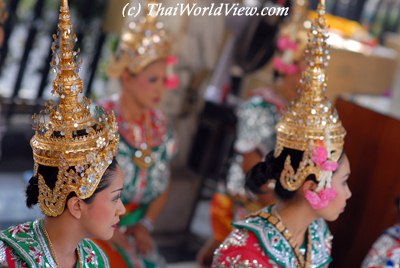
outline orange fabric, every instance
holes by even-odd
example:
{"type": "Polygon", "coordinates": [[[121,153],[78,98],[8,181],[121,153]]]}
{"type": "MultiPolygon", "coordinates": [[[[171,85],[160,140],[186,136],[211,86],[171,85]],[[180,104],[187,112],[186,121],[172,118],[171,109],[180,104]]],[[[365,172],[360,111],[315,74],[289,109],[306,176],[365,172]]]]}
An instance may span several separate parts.
{"type": "Polygon", "coordinates": [[[214,233],[215,239],[220,242],[224,241],[224,240],[229,234],[233,228],[231,224],[234,214],[234,202],[230,197],[225,194],[219,193],[215,193],[212,198],[210,208],[211,219],[211,223],[214,233]]]}
{"type": "Polygon", "coordinates": [[[125,262],[125,261],[116,248],[114,248],[111,244],[106,241],[96,240],[97,239],[92,239],[105,253],[108,257],[110,265],[110,267],[127,268],[129,268],[128,267],[125,262]]]}
{"type": "Polygon", "coordinates": [[[124,214],[127,214],[131,212],[137,210],[135,209],[139,208],[139,205],[135,203],[128,203],[130,204],[125,204],[126,213],[124,214]]]}

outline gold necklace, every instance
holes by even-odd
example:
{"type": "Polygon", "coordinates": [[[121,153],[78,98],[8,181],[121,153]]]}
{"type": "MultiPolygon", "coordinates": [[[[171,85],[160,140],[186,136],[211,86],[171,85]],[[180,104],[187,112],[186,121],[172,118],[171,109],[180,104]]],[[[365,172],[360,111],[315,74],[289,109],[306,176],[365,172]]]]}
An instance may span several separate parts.
{"type": "MultiPolygon", "coordinates": [[[[50,250],[50,252],[56,264],[57,268],[61,268],[61,265],[60,265],[58,260],[53,246],[48,233],[44,226],[43,225],[43,221],[41,221],[41,226],[44,233],[49,244],[50,250]]],[[[77,253],[78,257],[79,267],[83,268],[83,259],[80,254],[79,250],[77,248],[77,253]]]]}
{"type": "Polygon", "coordinates": [[[83,259],[78,248],[76,249],[78,258],[79,266],[81,268],[83,268],[83,259]]]}
{"type": "MultiPolygon", "coordinates": [[[[133,160],[134,164],[143,169],[147,169],[150,168],[153,163],[152,151],[150,147],[150,142],[152,142],[152,137],[149,128],[151,127],[150,124],[150,119],[148,114],[145,114],[144,131],[144,141],[136,150],[133,156],[133,160]]],[[[135,133],[133,133],[134,137],[136,136],[135,133]]]]}
{"type": "Polygon", "coordinates": [[[284,226],[280,216],[277,212],[275,207],[270,211],[275,210],[276,216],[266,212],[258,212],[249,216],[258,216],[266,220],[270,223],[275,226],[275,227],[284,237],[288,242],[294,253],[299,267],[306,268],[311,268],[311,258],[312,244],[312,240],[310,228],[308,228],[307,247],[306,257],[304,258],[303,254],[301,254],[300,250],[297,244],[289,230],[284,226]]]}
{"type": "Polygon", "coordinates": [[[144,111],[144,122],[143,131],[139,131],[140,127],[138,123],[132,120],[128,120],[126,114],[129,114],[126,108],[126,104],[122,100],[120,97],[119,103],[120,111],[119,111],[122,115],[122,117],[125,122],[127,131],[131,131],[131,134],[133,138],[130,142],[132,147],[135,147],[135,151],[132,157],[132,160],[135,165],[142,169],[149,169],[152,165],[154,161],[152,155],[152,151],[150,147],[152,142],[152,136],[151,129],[149,132],[150,124],[151,124],[150,119],[148,115],[149,111],[144,111]],[[138,148],[136,149],[138,136],[141,138],[140,142],[141,142],[138,148]]]}
{"type": "Polygon", "coordinates": [[[271,210],[272,215],[273,214],[275,214],[276,217],[283,223],[283,221],[279,213],[278,212],[276,204],[275,206],[274,204],[271,210]]]}
{"type": "Polygon", "coordinates": [[[47,231],[43,225],[43,222],[41,222],[41,226],[44,233],[49,244],[50,250],[50,252],[55,262],[57,267],[59,268],[61,267],[59,263],[54,249],[52,243],[48,234],[47,231]]]}

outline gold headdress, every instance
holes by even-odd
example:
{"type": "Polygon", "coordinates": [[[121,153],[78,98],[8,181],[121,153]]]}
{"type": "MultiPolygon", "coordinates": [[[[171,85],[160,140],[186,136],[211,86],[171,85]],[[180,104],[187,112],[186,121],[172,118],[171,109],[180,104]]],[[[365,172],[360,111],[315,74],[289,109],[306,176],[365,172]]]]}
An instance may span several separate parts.
{"type": "Polygon", "coordinates": [[[307,31],[305,27],[307,21],[307,13],[309,4],[309,0],[294,0],[291,9],[291,13],[287,21],[285,21],[280,30],[277,43],[278,52],[273,60],[274,68],[279,72],[283,74],[291,74],[300,72],[300,68],[297,61],[301,60],[305,48],[307,43],[307,31]]]}
{"type": "MultiPolygon", "coordinates": [[[[118,51],[111,59],[109,64],[108,71],[109,76],[113,78],[119,78],[126,67],[131,73],[136,74],[142,71],[148,65],[160,59],[166,58],[169,54],[170,50],[170,40],[162,22],[157,21],[157,16],[149,14],[149,9],[147,8],[143,18],[140,18],[138,22],[130,22],[121,34],[118,51]]],[[[156,4],[157,1],[152,0],[147,3],[149,8],[149,4],[156,4]]]]}
{"type": "Polygon", "coordinates": [[[99,108],[91,109],[91,102],[83,96],[79,96],[83,88],[83,83],[78,73],[80,67],[77,61],[78,52],[73,51],[76,40],[76,37],[72,30],[68,0],[62,0],[61,3],[57,35],[53,35],[54,41],[52,46],[53,54],[52,66],[56,74],[53,84],[52,94],[60,96],[60,100],[57,107],[51,100],[40,113],[33,116],[33,127],[36,133],[31,140],[35,165],[35,174],[38,178],[39,190],[39,203],[42,210],[47,216],[58,216],[63,212],[67,196],[73,191],[80,198],[85,199],[91,196],[97,187],[105,171],[115,156],[119,139],[114,114],[109,114],[99,108]],[[38,173],[38,164],[45,166],[55,167],[59,169],[55,185],[52,190],[47,186],[42,174],[38,173]]]}
{"type": "Polygon", "coordinates": [[[309,174],[315,174],[316,178],[319,183],[317,190],[330,186],[333,168],[338,160],[343,150],[345,131],[338,117],[336,110],[326,96],[327,81],[326,72],[326,68],[330,57],[329,52],[329,48],[326,41],[328,37],[328,28],[326,25],[324,1],[321,1],[317,9],[318,16],[313,22],[309,34],[309,39],[305,53],[307,64],[306,70],[302,74],[300,90],[301,94],[299,98],[292,103],[276,127],[277,133],[277,141],[274,154],[275,158],[279,156],[284,148],[288,148],[297,150],[304,151],[303,158],[298,168],[296,174],[291,164],[290,156],[287,157],[284,169],[281,174],[280,181],[283,187],[290,191],[297,190],[303,183],[309,174]]]}

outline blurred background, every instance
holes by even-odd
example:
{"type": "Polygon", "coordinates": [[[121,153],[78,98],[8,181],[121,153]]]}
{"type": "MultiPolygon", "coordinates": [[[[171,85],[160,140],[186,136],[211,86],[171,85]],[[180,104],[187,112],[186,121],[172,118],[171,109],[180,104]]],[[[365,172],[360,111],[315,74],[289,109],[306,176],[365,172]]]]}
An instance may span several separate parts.
{"type": "MultiPolygon", "coordinates": [[[[172,267],[193,267],[196,254],[206,239],[211,236],[209,213],[210,198],[226,175],[226,167],[232,153],[236,130],[236,116],[234,111],[240,101],[248,97],[249,89],[271,86],[273,82],[273,73],[269,59],[265,55],[274,51],[274,35],[262,33],[262,19],[253,17],[215,17],[175,16],[160,18],[173,35],[173,50],[180,60],[176,70],[182,82],[178,90],[167,92],[161,108],[172,120],[178,135],[179,151],[173,163],[171,192],[167,207],[157,221],[155,234],[160,250],[172,267]],[[251,40],[250,45],[244,47],[243,40],[251,40]],[[267,47],[263,54],[258,53],[263,47],[267,47]]],[[[328,89],[331,100],[336,103],[340,116],[347,131],[346,150],[352,164],[352,175],[349,182],[353,195],[343,216],[331,226],[334,236],[334,267],[358,267],[373,241],[383,230],[396,222],[396,212],[391,206],[400,191],[400,179],[396,167],[400,158],[400,70],[399,66],[400,38],[400,0],[327,0],[327,10],[332,16],[327,19],[331,29],[331,61],[328,70],[328,89]]],[[[59,3],[53,0],[7,0],[6,5],[8,16],[4,24],[4,39],[0,54],[0,101],[1,107],[0,134],[0,229],[39,217],[39,209],[29,210],[24,205],[24,188],[32,173],[33,161],[29,141],[33,134],[30,121],[33,113],[39,111],[45,101],[50,99],[51,83],[53,76],[50,70],[52,34],[56,32],[59,3]]],[[[128,0],[71,0],[72,20],[83,62],[80,74],[84,82],[86,95],[94,99],[99,99],[114,93],[113,81],[107,81],[105,70],[119,33],[127,22],[122,16],[121,11],[128,0]]],[[[166,0],[165,5],[196,2],[200,5],[209,6],[213,2],[208,0],[166,0]]],[[[269,1],[255,0],[237,1],[243,5],[261,5],[269,1]]],[[[312,1],[310,9],[315,9],[317,1],[312,1]]]]}

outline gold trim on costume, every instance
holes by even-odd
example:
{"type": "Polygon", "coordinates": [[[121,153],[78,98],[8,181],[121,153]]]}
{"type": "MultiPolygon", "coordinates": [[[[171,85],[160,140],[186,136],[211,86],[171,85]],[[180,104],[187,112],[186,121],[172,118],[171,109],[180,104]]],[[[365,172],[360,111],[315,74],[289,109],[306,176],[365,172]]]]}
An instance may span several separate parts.
{"type": "Polygon", "coordinates": [[[275,215],[265,212],[261,211],[261,212],[254,213],[247,217],[253,217],[257,216],[264,219],[273,225],[283,236],[288,242],[293,251],[297,261],[298,267],[305,268],[311,268],[312,248],[312,242],[311,231],[309,227],[306,234],[308,234],[307,239],[307,243],[306,256],[300,253],[300,249],[289,230],[285,227],[280,218],[279,214],[275,215]]]}

